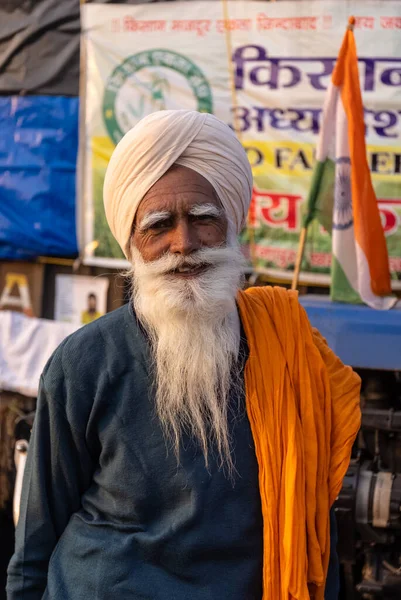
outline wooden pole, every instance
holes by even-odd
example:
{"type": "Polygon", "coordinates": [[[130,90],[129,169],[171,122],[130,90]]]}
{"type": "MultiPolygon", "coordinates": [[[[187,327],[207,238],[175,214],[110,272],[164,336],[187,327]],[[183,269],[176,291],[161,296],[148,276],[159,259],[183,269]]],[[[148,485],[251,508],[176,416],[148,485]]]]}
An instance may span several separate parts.
{"type": "Polygon", "coordinates": [[[298,287],[299,278],[304,252],[306,240],[307,229],[306,227],[302,227],[300,236],[298,249],[295,267],[292,283],[291,289],[295,291],[298,287]]]}

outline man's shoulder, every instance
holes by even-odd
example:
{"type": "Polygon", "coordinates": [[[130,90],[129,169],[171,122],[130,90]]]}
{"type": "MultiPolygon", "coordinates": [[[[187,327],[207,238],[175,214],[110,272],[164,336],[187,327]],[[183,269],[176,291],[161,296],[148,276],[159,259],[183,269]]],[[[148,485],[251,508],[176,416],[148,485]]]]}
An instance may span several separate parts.
{"type": "Polygon", "coordinates": [[[129,306],[125,305],[82,327],[65,339],[59,346],[48,361],[43,373],[45,384],[50,385],[61,378],[76,382],[80,384],[90,379],[94,379],[106,374],[112,362],[113,355],[122,354],[128,327],[136,327],[134,317],[129,323],[129,306]]]}
{"type": "Polygon", "coordinates": [[[286,309],[292,312],[298,312],[301,308],[298,297],[298,292],[296,291],[279,286],[264,285],[262,286],[249,287],[239,294],[246,305],[263,307],[272,317],[278,310],[279,314],[282,309],[286,309]]]}
{"type": "Polygon", "coordinates": [[[244,293],[253,297],[261,297],[266,296],[274,298],[293,298],[298,299],[298,292],[291,289],[286,288],[282,286],[270,285],[262,285],[260,286],[252,286],[245,289],[244,293]]]}

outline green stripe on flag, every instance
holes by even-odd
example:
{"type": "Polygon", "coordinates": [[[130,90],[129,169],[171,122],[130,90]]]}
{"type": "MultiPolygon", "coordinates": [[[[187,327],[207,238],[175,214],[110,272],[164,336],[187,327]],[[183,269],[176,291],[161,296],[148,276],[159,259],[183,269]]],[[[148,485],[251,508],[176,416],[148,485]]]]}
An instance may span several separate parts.
{"type": "Polygon", "coordinates": [[[349,303],[354,304],[363,304],[359,294],[354,289],[350,284],[340,264],[334,255],[332,255],[331,274],[331,284],[330,295],[332,301],[349,303]]]}
{"type": "Polygon", "coordinates": [[[332,229],[332,222],[334,199],[335,167],[335,163],[330,159],[326,159],[325,161],[316,163],[312,177],[311,186],[307,200],[307,210],[303,224],[306,229],[313,220],[316,217],[324,228],[330,233],[332,229]]]}

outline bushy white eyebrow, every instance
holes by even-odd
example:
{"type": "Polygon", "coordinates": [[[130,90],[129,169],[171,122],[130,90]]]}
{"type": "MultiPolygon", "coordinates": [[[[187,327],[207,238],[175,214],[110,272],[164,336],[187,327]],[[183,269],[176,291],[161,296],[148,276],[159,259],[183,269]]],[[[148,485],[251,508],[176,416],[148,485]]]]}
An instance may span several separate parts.
{"type": "Polygon", "coordinates": [[[222,211],[217,207],[213,204],[209,203],[210,204],[198,204],[193,206],[188,213],[191,216],[200,217],[202,216],[219,217],[222,215],[222,211]]]}
{"type": "MultiPolygon", "coordinates": [[[[150,212],[144,216],[138,226],[138,231],[143,232],[160,222],[171,218],[172,213],[168,211],[156,211],[154,212],[150,212]]],[[[195,205],[188,211],[188,215],[195,217],[200,217],[204,216],[209,217],[214,217],[218,218],[222,215],[222,211],[213,204],[209,203],[207,204],[199,204],[195,205]]]]}
{"type": "Polygon", "coordinates": [[[138,227],[139,231],[142,232],[150,228],[159,222],[171,218],[171,213],[168,211],[154,211],[156,212],[151,212],[145,215],[141,221],[138,227]]]}

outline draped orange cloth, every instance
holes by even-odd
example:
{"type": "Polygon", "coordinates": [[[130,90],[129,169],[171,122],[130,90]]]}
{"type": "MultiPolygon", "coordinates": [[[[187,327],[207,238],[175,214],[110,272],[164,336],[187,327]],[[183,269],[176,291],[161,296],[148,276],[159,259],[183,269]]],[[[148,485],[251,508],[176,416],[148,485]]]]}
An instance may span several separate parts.
{"type": "Polygon", "coordinates": [[[264,529],[263,600],[323,600],[330,548],[329,510],[339,492],[349,463],[352,446],[360,426],[360,410],[359,405],[360,379],[350,368],[343,365],[316,330],[312,329],[305,312],[299,303],[297,293],[278,288],[262,287],[249,289],[239,293],[238,304],[249,347],[249,356],[245,369],[246,405],[253,436],[259,469],[259,481],[264,529]]]}

